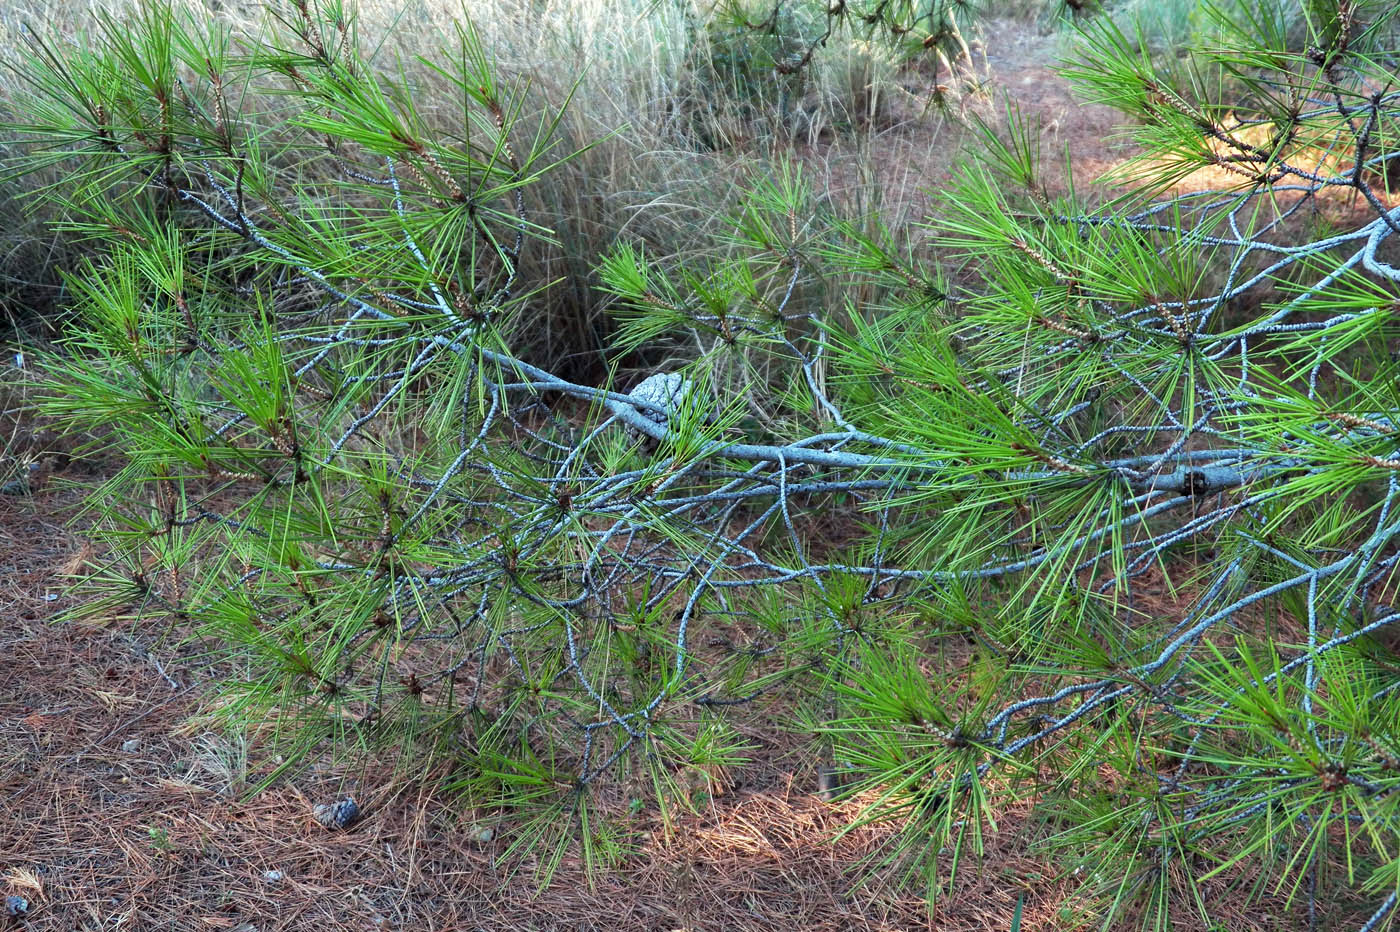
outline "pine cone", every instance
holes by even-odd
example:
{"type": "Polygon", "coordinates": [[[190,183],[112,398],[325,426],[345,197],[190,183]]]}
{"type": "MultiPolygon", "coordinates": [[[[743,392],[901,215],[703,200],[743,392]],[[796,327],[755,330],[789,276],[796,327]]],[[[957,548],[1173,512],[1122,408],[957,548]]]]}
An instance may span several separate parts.
{"type": "MultiPolygon", "coordinates": [[[[693,387],[691,382],[679,373],[658,373],[650,376],[633,388],[629,394],[635,399],[655,405],[664,410],[665,414],[655,410],[643,408],[635,409],[655,423],[663,425],[667,422],[669,416],[678,410],[693,387]]],[[[628,436],[635,441],[647,436],[631,425],[626,425],[628,436]]]]}

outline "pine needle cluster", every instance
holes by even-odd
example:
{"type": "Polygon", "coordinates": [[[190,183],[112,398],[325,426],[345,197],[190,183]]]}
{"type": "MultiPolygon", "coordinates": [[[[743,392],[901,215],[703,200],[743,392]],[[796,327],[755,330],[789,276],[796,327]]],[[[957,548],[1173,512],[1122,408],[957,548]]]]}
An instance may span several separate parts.
{"type": "Polygon", "coordinates": [[[886,862],[936,891],[980,849],[1008,801],[1029,800],[1106,923],[1208,923],[1219,897],[1283,896],[1316,925],[1347,890],[1376,900],[1368,931],[1389,922],[1400,890],[1400,711],[1393,634],[1399,541],[1400,101],[1396,7],[1380,0],[1309,0],[1300,7],[1216,0],[1197,11],[1194,48],[1171,76],[1110,19],[1084,19],[1070,73],[1087,96],[1123,110],[1139,155],[1119,168],[1116,200],[1043,186],[1037,130],[1014,113],[964,165],[924,229],[894,230],[835,210],[788,164],[754,181],[710,255],[680,268],[631,245],[614,250],[598,272],[624,318],[618,353],[665,341],[688,352],[664,404],[619,382],[582,384],[525,361],[511,349],[537,298],[520,271],[552,233],[526,210],[526,191],[577,154],[557,145],[557,115],[527,116],[470,23],[422,62],[456,89],[455,110],[427,119],[410,84],[363,52],[351,11],[332,0],[295,0],[255,44],[155,2],[130,21],[103,20],[87,53],[33,41],[27,169],[72,167],[53,191],[100,249],[69,277],[82,315],[62,353],[45,360],[47,413],[102,437],[126,464],[90,498],[116,556],[92,576],[101,608],[165,615],[237,662],[222,708],[303,753],[334,743],[425,747],[454,760],[460,789],[516,813],[515,848],[548,870],[577,837],[590,860],[616,853],[618,840],[594,809],[609,782],[640,777],[662,803],[685,796],[685,773],[715,782],[749,752],[731,720],[751,707],[785,708],[819,740],[847,791],[871,793],[868,818],[899,818],[905,829],[886,862]]]}

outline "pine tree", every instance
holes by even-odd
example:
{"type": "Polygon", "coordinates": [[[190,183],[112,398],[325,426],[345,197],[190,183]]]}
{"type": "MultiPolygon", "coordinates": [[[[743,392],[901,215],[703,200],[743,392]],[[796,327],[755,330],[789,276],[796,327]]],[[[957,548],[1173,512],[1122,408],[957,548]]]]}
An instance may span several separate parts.
{"type": "Polygon", "coordinates": [[[899,231],[840,212],[789,165],[755,180],[725,242],[684,267],[622,243],[599,272],[622,317],[619,355],[666,340],[695,348],[667,398],[567,380],[512,351],[532,317],[521,269],[550,234],[525,211],[523,192],[572,157],[553,144],[556,114],[529,111],[524,88],[503,82],[470,24],[423,66],[457,102],[449,113],[420,108],[421,91],[363,53],[348,9],[298,0],[274,32],[249,47],[171,7],[150,3],[133,22],[104,19],[87,54],[34,41],[28,169],[74,166],[55,191],[103,253],[69,278],[82,316],[62,354],[49,357],[46,412],[100,437],[126,464],[91,497],[115,556],[92,576],[104,608],[165,615],[237,661],[222,707],[236,724],[271,723],[286,748],[409,744],[453,757],[462,787],[519,815],[516,850],[542,851],[546,872],[578,834],[588,858],[607,857],[615,841],[594,813],[596,787],[634,773],[675,799],[679,771],[718,774],[748,753],[730,718],[757,703],[801,711],[850,791],[874,791],[869,817],[903,820],[887,862],[937,891],[993,830],[1002,800],[1031,799],[1111,924],[1131,915],[1148,927],[1210,923],[1211,896],[1282,894],[1318,922],[1341,889],[1376,898],[1368,930],[1389,922],[1400,885],[1396,829],[1400,739],[1392,628],[1400,488],[1396,376],[1400,136],[1396,9],[1388,2],[1203,4],[1189,56],[1164,64],[1107,18],[1084,20],[1070,75],[1086,96],[1124,111],[1139,155],[1116,170],[1117,199],[1042,184],[1037,129],[1014,112],[965,163],[925,228],[899,231]]]}

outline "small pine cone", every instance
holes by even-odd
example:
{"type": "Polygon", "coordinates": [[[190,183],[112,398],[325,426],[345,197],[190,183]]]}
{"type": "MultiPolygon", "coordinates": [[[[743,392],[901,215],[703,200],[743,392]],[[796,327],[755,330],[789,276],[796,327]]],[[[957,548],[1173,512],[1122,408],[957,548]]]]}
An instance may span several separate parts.
{"type": "MultiPolygon", "coordinates": [[[[650,376],[633,388],[629,394],[634,398],[655,405],[664,410],[665,414],[649,409],[635,409],[655,423],[664,425],[668,419],[669,415],[677,411],[692,388],[692,383],[679,373],[658,373],[650,376]]],[[[625,426],[629,437],[635,441],[646,437],[643,433],[630,425],[625,426]]]]}
{"type": "Polygon", "coordinates": [[[313,814],[317,822],[329,829],[347,829],[361,819],[361,811],[353,798],[347,798],[331,804],[319,804],[313,807],[313,814]]]}

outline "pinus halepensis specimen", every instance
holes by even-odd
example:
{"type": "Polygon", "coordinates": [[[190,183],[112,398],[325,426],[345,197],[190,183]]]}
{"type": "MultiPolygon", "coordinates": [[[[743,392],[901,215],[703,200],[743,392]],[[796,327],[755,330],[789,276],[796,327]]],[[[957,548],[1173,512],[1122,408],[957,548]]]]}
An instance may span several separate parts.
{"type": "Polygon", "coordinates": [[[1014,115],[961,168],[918,235],[840,214],[786,164],[758,173],[711,260],[675,271],[622,244],[599,273],[624,319],[617,348],[690,346],[706,399],[751,408],[757,429],[741,443],[676,407],[674,372],[657,380],[657,407],[521,360],[501,323],[531,314],[516,271],[543,231],[517,196],[553,164],[548,119],[525,126],[469,28],[436,64],[450,74],[460,126],[430,132],[411,88],[358,53],[353,29],[328,5],[255,54],[225,55],[167,10],[106,26],[89,52],[67,58],[38,45],[23,72],[35,82],[32,165],[73,157],[66,191],[107,250],[71,279],[84,319],[65,355],[48,359],[47,411],[118,446],[128,464],[93,500],[109,524],[111,557],[94,576],[99,611],[163,612],[240,660],[224,709],[244,723],[273,718],[292,751],[380,744],[452,755],[466,797],[511,811],[509,852],[553,865],[580,832],[586,858],[618,853],[596,821],[596,786],[621,777],[675,797],[678,774],[734,767],[749,745],[727,714],[780,695],[874,804],[870,816],[900,819],[902,830],[880,854],[936,887],[982,845],[1008,798],[1036,805],[1110,927],[1127,910],[1155,926],[1207,926],[1214,896],[1287,896],[1323,910],[1342,886],[1375,896],[1384,922],[1400,872],[1400,691],[1379,633],[1400,623],[1400,405],[1397,383],[1400,212],[1374,184],[1400,152],[1400,90],[1394,88],[1395,4],[1308,4],[1316,50],[1291,46],[1274,7],[1228,2],[1208,8],[1186,91],[1171,85],[1110,22],[1085,28],[1086,52],[1070,71],[1087,95],[1125,109],[1144,157],[1123,167],[1113,203],[1050,191],[1039,173],[1039,129],[1014,115]],[[277,81],[285,115],[274,131],[219,104],[227,88],[277,81]],[[665,437],[652,456],[634,457],[621,426],[665,437]],[[960,265],[954,290],[922,247],[929,238],[960,265]],[[855,516],[833,542],[820,523],[842,509],[855,516]]]}

